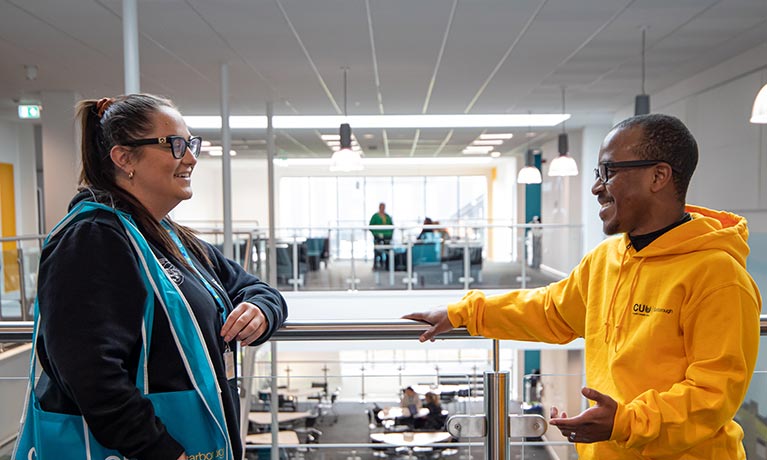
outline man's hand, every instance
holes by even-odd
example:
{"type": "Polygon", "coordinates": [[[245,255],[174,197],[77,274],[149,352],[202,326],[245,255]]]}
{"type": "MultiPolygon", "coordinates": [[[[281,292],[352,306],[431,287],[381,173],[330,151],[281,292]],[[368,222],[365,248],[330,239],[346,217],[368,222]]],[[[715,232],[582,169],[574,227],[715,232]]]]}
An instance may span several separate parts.
{"type": "Polygon", "coordinates": [[[241,342],[243,346],[249,345],[263,335],[268,326],[267,321],[263,313],[259,308],[252,304],[247,302],[242,302],[231,312],[221,330],[220,334],[227,343],[235,338],[241,342]]]}
{"type": "Polygon", "coordinates": [[[428,340],[434,341],[437,335],[454,329],[448,317],[447,308],[427,312],[417,312],[402,316],[402,319],[408,319],[426,323],[432,325],[425,332],[421,334],[419,338],[420,342],[424,342],[428,340]]]}
{"type": "Polygon", "coordinates": [[[592,389],[584,387],[581,392],[584,397],[596,402],[596,404],[575,417],[567,418],[565,411],[560,414],[556,407],[552,407],[550,417],[550,424],[556,426],[560,431],[570,442],[585,443],[591,443],[609,440],[613,429],[614,419],[617,409],[617,402],[609,396],[592,389]]]}

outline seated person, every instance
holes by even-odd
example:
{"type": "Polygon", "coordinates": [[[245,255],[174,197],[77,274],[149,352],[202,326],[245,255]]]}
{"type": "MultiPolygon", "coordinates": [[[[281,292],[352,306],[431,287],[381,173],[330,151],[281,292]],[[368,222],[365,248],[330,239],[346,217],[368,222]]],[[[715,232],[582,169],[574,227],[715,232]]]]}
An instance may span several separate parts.
{"type": "MultiPolygon", "coordinates": [[[[440,239],[444,240],[449,238],[449,234],[445,228],[423,228],[421,232],[416,239],[421,240],[429,240],[440,239]]],[[[428,217],[425,217],[423,224],[424,226],[435,225],[439,225],[439,221],[434,221],[428,217]]]]}
{"type": "MultiPolygon", "coordinates": [[[[430,228],[423,228],[417,238],[419,240],[428,240],[433,238],[434,229],[430,228]]],[[[424,220],[423,225],[427,226],[428,225],[432,225],[435,223],[427,216],[424,220]]]]}
{"type": "Polygon", "coordinates": [[[432,430],[444,430],[445,426],[446,416],[442,414],[443,410],[441,404],[439,396],[432,392],[427,392],[425,395],[425,407],[429,409],[429,414],[422,418],[416,419],[415,427],[419,429],[432,430]]]}
{"type": "Polygon", "coordinates": [[[403,416],[395,418],[395,425],[407,425],[414,428],[415,419],[418,415],[418,411],[423,407],[420,398],[413,388],[410,386],[403,390],[403,395],[400,402],[400,406],[403,410],[403,416]]]}
{"type": "Polygon", "coordinates": [[[423,407],[422,403],[418,395],[412,387],[408,386],[404,391],[403,389],[403,395],[400,402],[400,407],[407,408],[411,416],[415,417],[418,413],[418,410],[423,407]]]}

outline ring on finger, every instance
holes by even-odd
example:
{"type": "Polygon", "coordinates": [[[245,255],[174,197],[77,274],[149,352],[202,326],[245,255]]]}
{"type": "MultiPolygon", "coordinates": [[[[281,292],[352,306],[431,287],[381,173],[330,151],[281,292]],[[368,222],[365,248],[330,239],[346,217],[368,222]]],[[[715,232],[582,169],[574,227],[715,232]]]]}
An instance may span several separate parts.
{"type": "Polygon", "coordinates": [[[569,434],[569,440],[572,442],[574,442],[576,437],[576,431],[575,433],[574,431],[569,434]]]}

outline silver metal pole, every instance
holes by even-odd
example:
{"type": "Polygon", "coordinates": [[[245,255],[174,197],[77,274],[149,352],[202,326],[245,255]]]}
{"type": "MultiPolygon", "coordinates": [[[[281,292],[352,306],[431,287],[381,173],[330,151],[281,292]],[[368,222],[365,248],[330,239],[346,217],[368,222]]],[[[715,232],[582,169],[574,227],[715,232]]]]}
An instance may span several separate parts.
{"type": "Polygon", "coordinates": [[[125,94],[140,93],[140,76],[139,57],[137,15],[137,0],[122,0],[122,9],[123,39],[124,65],[124,82],[125,94]]]}
{"type": "Polygon", "coordinates": [[[277,343],[273,341],[270,342],[271,350],[271,401],[270,405],[271,413],[271,429],[272,437],[271,460],[279,460],[279,423],[278,419],[279,403],[278,386],[277,347],[277,343]]]}
{"type": "Polygon", "coordinates": [[[497,339],[493,339],[493,350],[492,354],[493,366],[493,372],[500,372],[500,341],[497,339]]]}
{"type": "Polygon", "coordinates": [[[29,314],[28,298],[26,294],[25,269],[23,253],[23,249],[17,247],[17,255],[19,284],[21,315],[22,321],[30,321],[29,314]]]}
{"type": "Polygon", "coordinates": [[[229,103],[229,70],[227,62],[221,65],[221,96],[220,94],[222,129],[221,133],[222,141],[222,173],[223,195],[223,233],[224,237],[223,246],[223,253],[226,258],[233,258],[232,216],[231,195],[231,137],[229,119],[230,112],[229,103]]]}
{"type": "Polygon", "coordinates": [[[268,284],[276,287],[277,281],[276,243],[275,216],[275,185],[273,160],[275,155],[274,128],[273,127],[273,103],[268,100],[266,104],[267,120],[267,166],[268,188],[268,211],[269,227],[268,250],[268,284]]]}
{"type": "Polygon", "coordinates": [[[243,441],[247,437],[249,425],[248,415],[251,410],[251,404],[253,392],[253,382],[255,374],[255,360],[257,347],[245,346],[247,347],[240,347],[240,356],[242,357],[240,399],[240,436],[243,441]]]}
{"type": "Polygon", "coordinates": [[[487,419],[487,435],[485,444],[486,460],[510,460],[509,437],[509,415],[508,401],[509,387],[508,372],[504,372],[488,372],[484,373],[485,399],[485,412],[487,419]]]}

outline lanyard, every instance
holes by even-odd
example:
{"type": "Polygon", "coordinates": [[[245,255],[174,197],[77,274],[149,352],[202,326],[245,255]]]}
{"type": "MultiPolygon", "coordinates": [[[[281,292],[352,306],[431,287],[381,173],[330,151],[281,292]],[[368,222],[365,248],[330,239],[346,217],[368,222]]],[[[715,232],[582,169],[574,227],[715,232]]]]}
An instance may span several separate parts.
{"type": "Polygon", "coordinates": [[[182,255],[199,278],[202,283],[212,296],[221,309],[223,325],[226,321],[227,309],[219,294],[196,267],[187,252],[180,239],[168,224],[163,219],[162,223],[163,227],[168,231],[172,239],[177,246],[182,255]]]}

